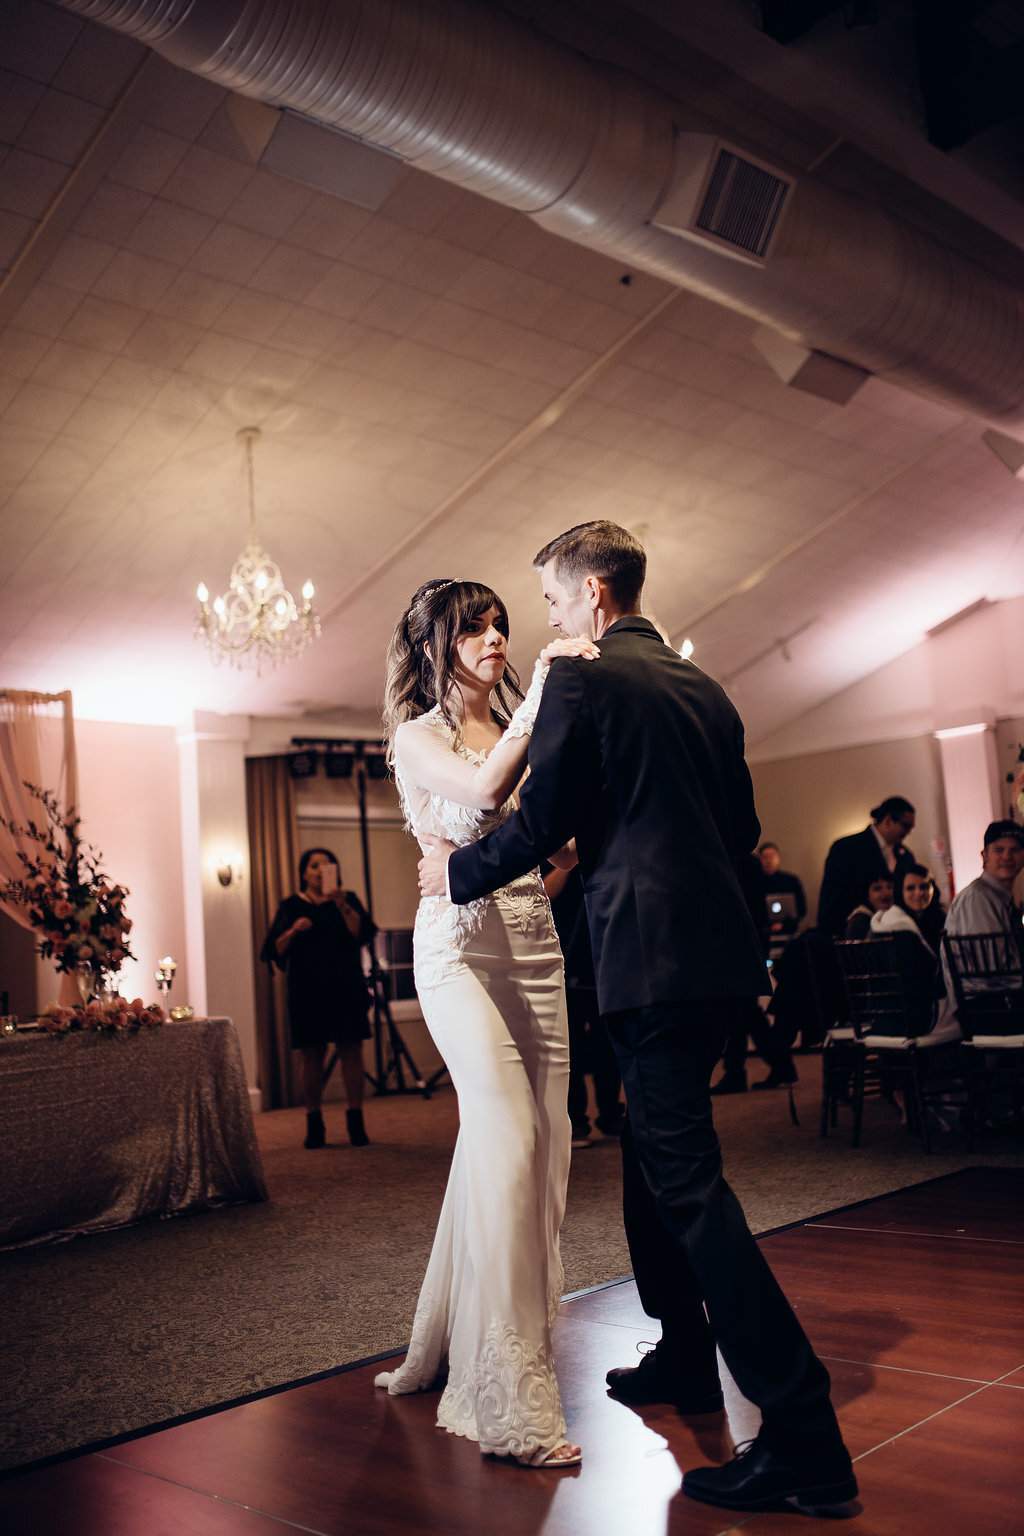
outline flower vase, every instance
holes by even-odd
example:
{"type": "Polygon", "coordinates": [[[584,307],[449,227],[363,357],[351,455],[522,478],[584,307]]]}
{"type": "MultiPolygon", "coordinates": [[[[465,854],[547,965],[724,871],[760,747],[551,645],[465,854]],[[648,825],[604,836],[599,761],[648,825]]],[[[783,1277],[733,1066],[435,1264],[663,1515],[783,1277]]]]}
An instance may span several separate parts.
{"type": "Polygon", "coordinates": [[[73,974],[81,997],[82,1006],[86,1005],[92,998],[98,994],[102,983],[102,976],[87,962],[79,962],[75,967],[73,974]]]}

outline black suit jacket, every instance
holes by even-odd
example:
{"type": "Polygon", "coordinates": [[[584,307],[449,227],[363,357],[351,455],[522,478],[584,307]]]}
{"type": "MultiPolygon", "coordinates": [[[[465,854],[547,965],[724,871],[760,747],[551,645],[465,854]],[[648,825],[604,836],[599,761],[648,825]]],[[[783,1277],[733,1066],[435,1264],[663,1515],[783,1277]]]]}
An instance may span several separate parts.
{"type": "Polygon", "coordinates": [[[529,766],[518,812],[488,836],[454,853],[448,867],[452,899],[463,904],[503,885],[575,836],[586,897],[601,1013],[675,1000],[758,995],[768,990],[762,948],[736,876],[733,860],[750,851],[760,836],[739,716],[718,685],[666,645],[648,620],[630,615],[602,634],[598,661],[558,657],[550,668],[530,745],[529,766]]]}
{"type": "Polygon", "coordinates": [[[827,855],[818,905],[817,926],[831,936],[842,936],[851,912],[866,899],[868,887],[875,879],[896,879],[902,868],[916,861],[912,852],[904,846],[897,851],[895,871],[890,873],[873,829],[870,825],[861,832],[839,839],[833,843],[827,855]]]}

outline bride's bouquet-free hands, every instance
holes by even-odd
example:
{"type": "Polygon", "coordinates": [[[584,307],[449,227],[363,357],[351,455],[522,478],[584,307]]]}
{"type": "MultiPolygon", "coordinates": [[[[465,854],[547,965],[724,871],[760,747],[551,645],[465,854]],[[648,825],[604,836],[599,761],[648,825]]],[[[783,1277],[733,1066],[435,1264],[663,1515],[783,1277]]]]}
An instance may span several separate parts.
{"type": "Polygon", "coordinates": [[[571,637],[560,636],[547,644],[542,650],[537,663],[547,668],[554,659],[559,656],[580,657],[590,660],[599,659],[600,649],[595,641],[584,636],[571,637]]]}

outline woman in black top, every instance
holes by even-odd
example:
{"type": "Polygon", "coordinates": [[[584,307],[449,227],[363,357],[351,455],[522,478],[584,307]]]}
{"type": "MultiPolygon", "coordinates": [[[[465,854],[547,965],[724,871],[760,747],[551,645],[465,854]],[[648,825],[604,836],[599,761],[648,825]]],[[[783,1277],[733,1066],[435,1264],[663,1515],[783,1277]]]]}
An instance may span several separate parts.
{"type": "Polygon", "coordinates": [[[363,1082],[362,1043],[371,1033],[367,1017],[369,997],[361,963],[361,948],[372,940],[376,930],[355,894],[342,888],[340,866],[329,849],[308,849],[299,861],[299,892],[282,900],[261,952],[261,958],[286,972],[291,1045],[302,1052],[302,1085],[307,1114],[306,1148],[322,1148],[326,1139],[321,1107],[325,1054],[328,1043],[336,1044],[348,1105],[346,1116],[350,1142],[357,1147],[368,1143],[362,1116],[363,1082]]]}

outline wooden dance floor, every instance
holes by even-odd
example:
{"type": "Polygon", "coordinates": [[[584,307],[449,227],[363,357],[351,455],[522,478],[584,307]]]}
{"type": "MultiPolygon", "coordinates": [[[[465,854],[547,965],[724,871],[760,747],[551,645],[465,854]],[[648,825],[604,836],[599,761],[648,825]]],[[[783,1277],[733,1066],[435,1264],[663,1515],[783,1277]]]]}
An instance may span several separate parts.
{"type": "MultiPolygon", "coordinates": [[[[686,1420],[667,1407],[634,1412],[605,1395],[604,1372],[635,1360],[637,1343],[652,1336],[630,1281],[582,1295],[563,1304],[556,1336],[559,1375],[571,1437],[585,1448],[582,1468],[542,1473],[483,1459],[472,1445],[433,1428],[434,1397],[389,1398],[371,1386],[376,1367],[370,1363],[18,1476],[0,1484],[0,1528],[17,1536],[284,1536],[297,1532],[352,1536],[421,1532],[458,1536],[705,1536],[740,1528],[756,1536],[805,1529],[805,1517],[789,1510],[743,1516],[695,1504],[679,1492],[682,1469],[728,1458],[731,1442],[754,1435],[758,1417],[727,1382],[727,1413],[686,1420]]],[[[1024,1172],[972,1169],[766,1236],[764,1250],[832,1375],[835,1401],[862,1491],[843,1528],[853,1536],[1005,1536],[1024,1529],[1024,1243],[1021,1218],[1024,1172]]]]}

